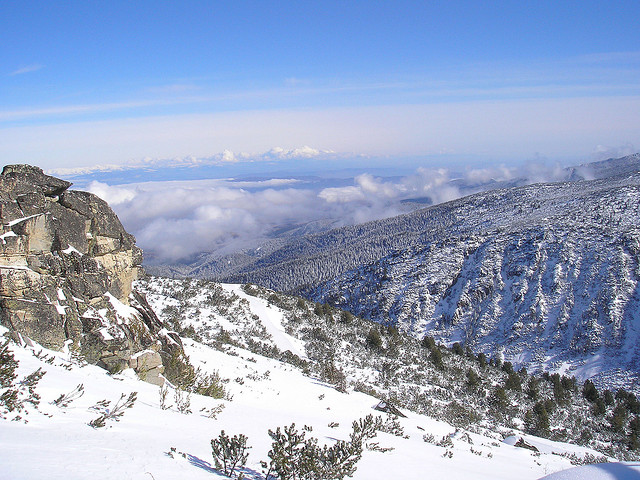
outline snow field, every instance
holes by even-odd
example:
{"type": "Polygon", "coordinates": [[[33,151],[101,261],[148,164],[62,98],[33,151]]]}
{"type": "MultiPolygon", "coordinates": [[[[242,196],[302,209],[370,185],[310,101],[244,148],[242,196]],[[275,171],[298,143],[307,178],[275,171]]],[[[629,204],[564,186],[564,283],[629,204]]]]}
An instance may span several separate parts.
{"type": "MultiPolygon", "coordinates": [[[[35,357],[30,349],[12,346],[22,376],[42,366],[47,372],[36,390],[42,397],[40,409],[27,415],[28,423],[0,421],[0,479],[129,479],[226,478],[213,471],[210,442],[223,428],[228,435],[245,434],[251,448],[245,477],[260,479],[260,460],[266,460],[270,444],[268,430],[296,423],[299,429],[305,424],[313,427],[311,434],[327,445],[337,439],[347,439],[351,429],[351,422],[368,414],[387,415],[373,410],[378,400],[362,393],[343,394],[312,378],[306,377],[294,367],[238,349],[231,356],[187,339],[184,346],[193,364],[207,371],[218,370],[223,378],[229,378],[226,388],[233,397],[232,401],[218,400],[197,395],[191,395],[191,414],[182,414],[173,409],[161,410],[158,387],[139,381],[130,370],[111,376],[99,367],[69,363],[63,354],[43,350],[53,362],[47,363],[35,357]],[[93,429],[87,423],[99,415],[90,408],[102,399],[115,400],[134,391],[139,393],[134,407],[126,411],[119,422],[108,422],[105,428],[93,429]],[[84,385],[85,395],[64,409],[50,403],[61,394],[73,390],[79,383],[84,385]],[[226,407],[215,419],[207,418],[202,409],[211,409],[221,404],[226,407]],[[165,454],[172,448],[189,455],[188,460],[176,454],[174,460],[165,454]],[[340,424],[335,429],[328,425],[333,422],[340,424]]],[[[408,418],[399,420],[409,439],[381,433],[373,440],[382,447],[395,449],[384,453],[365,450],[354,479],[414,479],[444,476],[452,480],[474,478],[480,479],[511,478],[533,479],[571,466],[567,459],[549,453],[537,455],[527,450],[511,446],[492,438],[470,434],[471,444],[458,433],[452,438],[453,446],[443,447],[424,442],[423,435],[429,433],[438,440],[455,432],[455,428],[436,420],[407,412],[408,418]]]]}

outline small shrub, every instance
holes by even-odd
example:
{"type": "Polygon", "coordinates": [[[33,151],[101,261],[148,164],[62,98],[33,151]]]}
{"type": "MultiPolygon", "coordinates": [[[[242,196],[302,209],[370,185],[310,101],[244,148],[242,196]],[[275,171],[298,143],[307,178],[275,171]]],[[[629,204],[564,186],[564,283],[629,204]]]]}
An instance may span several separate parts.
{"type": "Polygon", "coordinates": [[[346,386],[347,388],[346,380],[346,376],[342,370],[332,361],[328,361],[321,364],[320,369],[321,369],[320,374],[322,379],[327,382],[333,385],[336,389],[338,391],[342,393],[346,393],[346,386]]]}
{"type": "Polygon", "coordinates": [[[306,438],[306,433],[313,430],[309,427],[305,426],[301,432],[296,429],[295,424],[282,428],[278,427],[275,431],[269,430],[269,434],[273,441],[271,449],[268,454],[270,460],[269,464],[262,462],[263,468],[267,469],[266,478],[275,475],[282,480],[304,479],[309,480],[340,480],[355,473],[357,463],[361,457],[365,442],[375,436],[382,423],[380,418],[369,415],[363,419],[353,422],[349,441],[338,441],[331,446],[319,446],[316,438],[306,438]]]}
{"type": "Polygon", "coordinates": [[[221,471],[227,476],[232,477],[236,468],[243,468],[246,463],[248,456],[247,450],[252,447],[247,447],[247,437],[242,434],[229,437],[225,434],[223,429],[217,439],[211,439],[211,445],[213,458],[217,469],[221,471]]]}
{"type": "Polygon", "coordinates": [[[204,413],[207,418],[213,419],[215,420],[220,413],[224,410],[225,406],[224,404],[219,404],[209,409],[203,407],[203,408],[199,411],[204,413]]]}
{"type": "Polygon", "coordinates": [[[127,409],[132,408],[137,398],[137,392],[132,392],[126,400],[122,402],[126,395],[122,394],[120,398],[116,403],[112,409],[108,409],[111,402],[104,400],[99,402],[91,408],[98,411],[102,414],[95,419],[88,423],[90,427],[99,428],[106,426],[106,422],[109,420],[119,421],[127,409]]]}
{"type": "Polygon", "coordinates": [[[433,434],[428,433],[423,435],[423,441],[427,443],[434,444],[436,444],[436,442],[435,438],[433,434]]]}
{"type": "Polygon", "coordinates": [[[170,408],[171,407],[167,402],[169,390],[166,381],[161,387],[160,385],[159,394],[160,399],[159,403],[162,410],[166,410],[170,408]]]}
{"type": "Polygon", "coordinates": [[[176,388],[174,391],[174,399],[175,405],[178,411],[183,414],[188,414],[192,413],[190,408],[191,404],[191,393],[180,388],[176,388]]]}
{"type": "Polygon", "coordinates": [[[23,418],[18,414],[22,412],[28,413],[25,406],[29,404],[36,408],[38,407],[40,400],[40,396],[36,393],[35,388],[45,373],[40,367],[20,381],[17,381],[18,376],[15,371],[19,364],[8,347],[9,342],[7,339],[0,348],[0,418],[7,419],[9,414],[16,415],[11,419],[18,420],[23,418]]]}
{"type": "Polygon", "coordinates": [[[222,399],[228,396],[221,378],[218,371],[215,371],[209,374],[202,374],[200,370],[196,370],[195,379],[193,389],[194,393],[218,399],[222,399]]]}
{"type": "Polygon", "coordinates": [[[386,422],[379,427],[380,431],[399,437],[404,437],[405,433],[404,429],[400,423],[397,416],[392,416],[390,415],[386,422]]]}
{"type": "Polygon", "coordinates": [[[62,408],[66,408],[72,402],[77,399],[81,398],[84,394],[84,388],[83,384],[80,384],[74,388],[71,392],[65,394],[61,394],[58,398],[51,403],[62,408]]]}
{"type": "Polygon", "coordinates": [[[193,366],[190,364],[189,359],[179,348],[175,348],[167,358],[163,357],[163,363],[165,367],[164,376],[174,385],[186,389],[192,388],[196,377],[196,372],[193,366]]]}

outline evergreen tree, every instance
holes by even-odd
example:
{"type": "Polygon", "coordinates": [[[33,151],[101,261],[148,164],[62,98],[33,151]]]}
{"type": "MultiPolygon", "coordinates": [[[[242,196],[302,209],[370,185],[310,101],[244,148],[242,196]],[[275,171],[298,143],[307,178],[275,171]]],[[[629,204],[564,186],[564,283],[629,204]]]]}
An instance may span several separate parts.
{"type": "Polygon", "coordinates": [[[583,386],[582,393],[584,397],[588,401],[592,403],[596,401],[599,397],[598,392],[595,386],[591,380],[586,380],[583,386]]]}
{"type": "Polygon", "coordinates": [[[368,347],[375,350],[379,350],[383,348],[383,343],[382,338],[379,332],[376,327],[371,327],[367,335],[366,339],[366,343],[368,347]]]}
{"type": "Polygon", "coordinates": [[[625,404],[618,404],[614,409],[613,413],[609,420],[612,430],[617,433],[623,433],[625,425],[627,416],[627,410],[625,404]]]}
{"type": "Polygon", "coordinates": [[[485,354],[481,352],[480,352],[477,357],[478,363],[481,368],[485,368],[487,364],[487,358],[485,354]]]}
{"type": "Polygon", "coordinates": [[[480,378],[477,373],[473,369],[469,368],[466,375],[467,377],[467,384],[470,388],[474,389],[476,387],[480,384],[480,378]]]}
{"type": "Polygon", "coordinates": [[[439,348],[440,347],[435,346],[431,351],[429,358],[436,368],[440,370],[444,370],[444,362],[443,364],[442,354],[439,348]]]}
{"type": "Polygon", "coordinates": [[[505,388],[516,391],[521,391],[522,387],[522,383],[519,375],[511,370],[511,373],[509,373],[507,378],[505,382],[505,388]]]}
{"type": "Polygon", "coordinates": [[[550,425],[549,418],[549,414],[543,402],[539,402],[534,405],[533,411],[535,415],[535,434],[542,436],[547,436],[549,432],[550,425]]]}
{"type": "Polygon", "coordinates": [[[425,348],[431,350],[436,346],[435,341],[432,337],[425,335],[421,341],[421,345],[425,348]]]}
{"type": "Polygon", "coordinates": [[[535,377],[531,377],[528,383],[527,387],[526,394],[528,398],[534,401],[538,399],[539,395],[539,382],[535,377]]]}

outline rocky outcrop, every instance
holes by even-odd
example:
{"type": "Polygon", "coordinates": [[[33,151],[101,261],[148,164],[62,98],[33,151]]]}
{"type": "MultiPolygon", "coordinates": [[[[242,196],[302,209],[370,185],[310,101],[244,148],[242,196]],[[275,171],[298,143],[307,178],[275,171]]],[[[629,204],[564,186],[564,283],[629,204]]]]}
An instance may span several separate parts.
{"type": "Polygon", "coordinates": [[[135,244],[135,238],[126,232],[115,214],[103,200],[87,192],[68,190],[70,183],[44,174],[40,168],[25,165],[10,165],[3,169],[0,179],[0,322],[17,336],[30,338],[46,347],[59,350],[68,349],[89,361],[114,372],[130,366],[138,367],[157,383],[162,381],[158,374],[162,373],[161,356],[169,357],[177,349],[182,348],[178,338],[167,331],[155,315],[143,296],[132,291],[132,282],[142,275],[142,252],[135,244]]]}

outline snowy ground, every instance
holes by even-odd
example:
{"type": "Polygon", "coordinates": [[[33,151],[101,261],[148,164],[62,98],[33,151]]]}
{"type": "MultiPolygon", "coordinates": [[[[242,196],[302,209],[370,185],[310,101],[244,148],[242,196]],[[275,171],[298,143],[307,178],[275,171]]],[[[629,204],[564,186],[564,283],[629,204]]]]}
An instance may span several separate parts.
{"type": "MultiPolygon", "coordinates": [[[[230,435],[244,433],[252,447],[244,475],[251,479],[262,479],[260,460],[266,460],[270,444],[268,430],[292,424],[313,426],[312,434],[325,443],[348,438],[352,421],[375,412],[376,399],[361,393],[343,394],[312,378],[307,377],[293,367],[237,348],[232,356],[185,339],[185,346],[193,364],[209,371],[218,370],[223,378],[229,379],[226,388],[233,397],[231,401],[191,395],[191,414],[181,414],[174,408],[161,410],[159,388],[136,379],[131,370],[112,376],[95,366],[72,364],[64,354],[45,351],[50,363],[36,357],[31,349],[12,346],[22,376],[40,367],[47,371],[37,390],[43,398],[39,409],[26,416],[28,423],[0,420],[0,478],[4,480],[41,479],[132,479],[225,478],[213,469],[210,442],[223,429],[230,435]],[[99,414],[90,408],[103,399],[116,401],[120,395],[138,391],[138,399],[133,407],[126,411],[119,422],[109,422],[105,428],[94,429],[87,424],[99,414]],[[50,403],[61,394],[73,390],[79,383],[84,385],[85,394],[64,409],[50,403]],[[221,404],[225,406],[215,419],[206,417],[210,410],[221,404]],[[172,447],[188,455],[171,457],[166,454],[172,447]],[[332,421],[340,426],[330,428],[332,421]]],[[[470,479],[534,479],[571,467],[569,460],[552,452],[585,452],[582,448],[526,437],[528,443],[544,446],[539,453],[509,445],[499,439],[465,434],[438,420],[408,413],[408,418],[400,419],[406,438],[380,432],[375,440],[382,447],[394,449],[388,452],[365,451],[354,479],[420,479],[425,478],[470,479]],[[424,434],[433,435],[437,441],[451,434],[452,446],[442,447],[423,441],[424,434]]]]}
{"type": "Polygon", "coordinates": [[[640,477],[640,463],[624,463],[612,463],[593,465],[588,465],[561,471],[544,477],[544,480],[638,480],[640,477]]]}

